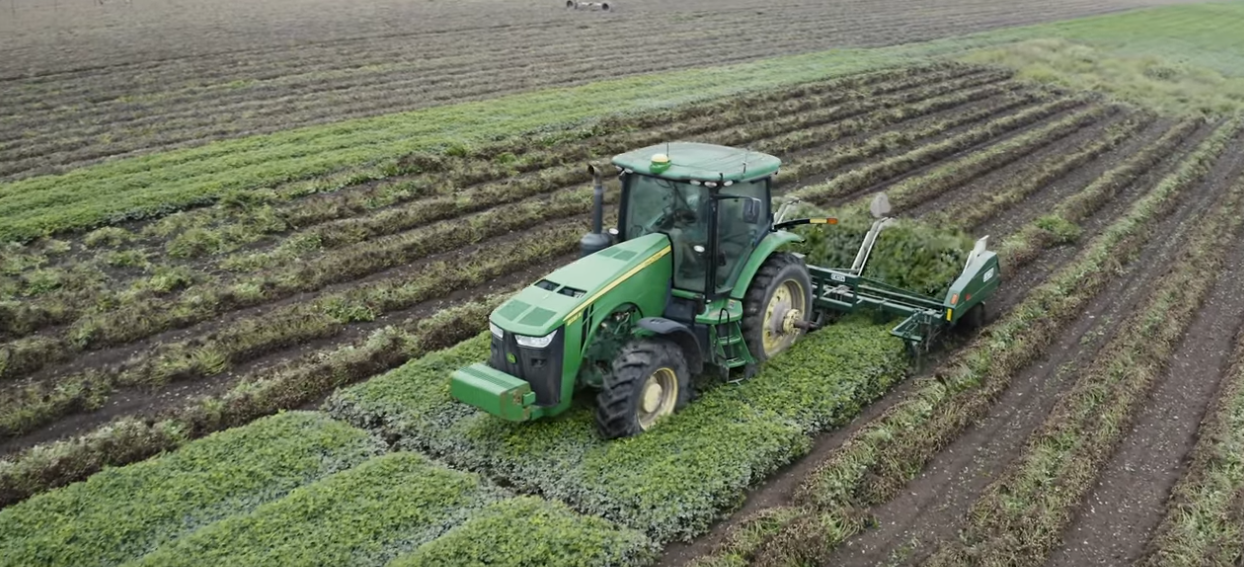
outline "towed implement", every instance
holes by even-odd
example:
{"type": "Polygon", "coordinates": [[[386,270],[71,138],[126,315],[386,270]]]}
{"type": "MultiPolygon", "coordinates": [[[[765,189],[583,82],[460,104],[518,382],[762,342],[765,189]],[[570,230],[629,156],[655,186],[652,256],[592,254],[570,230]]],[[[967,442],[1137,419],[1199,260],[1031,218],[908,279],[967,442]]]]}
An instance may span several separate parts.
{"type": "Polygon", "coordinates": [[[891,331],[916,352],[927,351],[942,333],[955,327],[977,327],[983,322],[985,303],[999,287],[998,259],[982,238],[976,242],[962,271],[943,298],[925,296],[865,277],[863,272],[880,232],[892,221],[884,194],[873,200],[871,211],[875,219],[850,268],[807,266],[803,256],[786,249],[803,238],[787,229],[804,224],[836,225],[833,218],[782,219],[785,206],[775,214],[770,210],[772,181],[782,162],[772,155],[716,145],[684,142],[655,145],[614,156],[622,189],[617,227],[602,231],[603,189],[596,168],[593,229],[581,241],[581,258],[536,281],[496,308],[489,317],[491,344],[488,360],[456,370],[450,379],[453,398],[517,423],[557,415],[569,409],[577,391],[595,389],[595,418],[600,433],[608,439],[640,434],[690,402],[692,377],[710,372],[751,376],[761,364],[834,316],[863,309],[902,318],[891,331]]]}

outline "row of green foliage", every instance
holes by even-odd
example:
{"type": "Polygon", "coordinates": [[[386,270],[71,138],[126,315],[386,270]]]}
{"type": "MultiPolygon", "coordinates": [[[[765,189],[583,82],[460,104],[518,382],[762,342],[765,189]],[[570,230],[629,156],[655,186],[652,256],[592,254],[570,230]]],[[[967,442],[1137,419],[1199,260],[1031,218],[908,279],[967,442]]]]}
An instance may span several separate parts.
{"type": "Polygon", "coordinates": [[[251,510],[282,497],[295,488],[360,463],[384,451],[383,443],[368,433],[317,413],[291,412],[256,421],[249,426],[218,433],[168,454],[130,466],[106,469],[85,480],[35,497],[25,502],[0,510],[0,565],[22,567],[34,565],[63,566],[112,565],[135,558],[221,518],[251,510]]]}
{"type": "Polygon", "coordinates": [[[1229,566],[1238,561],[1240,550],[1239,542],[1244,541],[1244,334],[1239,334],[1231,361],[1215,401],[1210,407],[1206,418],[1197,434],[1197,443],[1191,453],[1185,474],[1172,489],[1165,515],[1150,542],[1146,556],[1140,563],[1146,567],[1176,567],[1229,566]]]}
{"type": "Polygon", "coordinates": [[[282,498],[202,528],[125,565],[159,567],[218,565],[313,566],[456,565],[470,563],[517,565],[536,558],[543,565],[599,564],[632,565],[649,562],[655,547],[637,530],[619,530],[604,520],[578,516],[561,505],[533,498],[512,502],[504,492],[476,475],[442,467],[415,453],[397,451],[294,490],[282,498]]]}
{"type": "MultiPolygon", "coordinates": [[[[363,251],[344,249],[338,252],[352,258],[349,271],[336,269],[343,263],[335,253],[324,254],[289,269],[263,273],[226,286],[185,276],[180,279],[191,287],[178,296],[165,297],[135,289],[115,310],[80,319],[59,341],[46,337],[5,345],[7,368],[0,375],[28,373],[48,361],[62,360],[78,349],[119,344],[160,331],[189,325],[221,311],[278,299],[295,292],[313,291],[325,285],[366,274],[452,247],[454,242],[473,241],[540,219],[552,218],[569,207],[582,209],[590,201],[559,194],[549,204],[535,199],[510,208],[499,220],[478,218],[468,231],[457,230],[430,235],[423,231],[385,240],[380,249],[366,242],[355,245],[363,251]],[[361,257],[376,260],[364,266],[358,262],[361,257]]],[[[438,219],[452,217],[562,188],[583,178],[586,173],[582,167],[561,166],[506,182],[490,183],[460,194],[437,189],[445,194],[386,209],[375,214],[336,221],[297,232],[272,251],[243,253],[223,259],[220,266],[232,270],[284,267],[313,252],[386,235],[438,219]]],[[[823,143],[835,137],[878,128],[892,121],[905,120],[976,99],[982,94],[956,90],[961,84],[935,84],[903,95],[913,104],[885,110],[886,96],[859,102],[884,109],[860,118],[835,123],[833,135],[801,130],[797,140],[786,134],[761,143],[763,151],[772,143],[789,149],[794,144],[823,143]],[[933,93],[949,91],[949,95],[928,97],[933,93]]],[[[59,297],[51,301],[16,305],[15,319],[27,330],[65,319],[75,309],[61,305],[59,297]]],[[[902,141],[911,142],[987,115],[998,109],[992,105],[901,131],[902,141]]],[[[778,186],[796,183],[801,175],[813,175],[826,167],[840,165],[844,154],[836,153],[833,160],[800,160],[790,166],[778,186]]],[[[169,246],[195,242],[237,232],[238,227],[254,223],[228,224],[219,231],[192,229],[169,242],[169,246]]],[[[743,143],[765,134],[769,128],[748,128],[728,134],[740,139],[712,139],[721,143],[743,143]]],[[[839,117],[859,112],[852,104],[829,108],[839,117]]],[[[902,142],[891,137],[873,146],[882,148],[902,142]]],[[[1005,98],[1004,107],[1020,103],[1025,96],[1005,98]]],[[[327,199],[309,199],[308,207],[320,208],[327,199]]],[[[793,128],[807,117],[796,114],[793,128]]],[[[153,286],[162,277],[157,266],[153,286]]],[[[97,288],[92,293],[110,295],[97,288]]],[[[991,92],[1003,92],[994,85],[991,92]]]]}
{"type": "Polygon", "coordinates": [[[605,443],[596,433],[590,407],[580,404],[562,418],[522,424],[509,423],[452,400],[448,394],[448,376],[456,368],[485,359],[488,347],[487,333],[442,352],[423,357],[389,373],[335,393],[325,404],[331,413],[356,424],[381,431],[401,447],[426,451],[458,467],[486,471],[523,491],[538,491],[547,497],[564,500],[577,509],[643,530],[659,543],[703,534],[715,518],[737,506],[747,488],[809,450],[814,433],[844,424],[901,378],[907,365],[900,340],[888,334],[889,326],[850,318],[813,333],[764,367],[758,375],[737,385],[704,385],[701,397],[657,427],[635,438],[605,443]]]}
{"type": "Polygon", "coordinates": [[[437,349],[446,348],[479,332],[488,313],[506,296],[494,295],[441,310],[436,315],[381,329],[359,342],[311,353],[286,365],[247,377],[224,394],[201,396],[151,419],[126,415],[81,436],[37,445],[0,462],[0,506],[6,506],[42,492],[80,480],[106,467],[136,462],[208,434],[247,423],[280,410],[300,407],[342,386],[395,367],[409,359],[437,349]]]}
{"type": "MultiPolygon", "coordinates": [[[[733,565],[753,561],[761,565],[794,565],[822,561],[839,543],[868,527],[867,508],[885,501],[922,470],[925,463],[988,410],[990,404],[1008,387],[1013,373],[1033,361],[1117,274],[1120,267],[1134,260],[1142,247],[1153,235],[1148,225],[1174,207],[1180,195],[1202,177],[1208,164],[1220,156],[1238,125],[1229,123],[1222,125],[1172,172],[1097,237],[1074,259],[1029,293],[1022,302],[941,367],[935,377],[922,381],[891,408],[858,430],[811,472],[795,492],[792,505],[763,510],[742,521],[717,550],[696,563],[703,566],[733,565]]],[[[1121,175],[1112,171],[1101,176],[1108,179],[1121,175]]],[[[1131,171],[1133,164],[1119,165],[1131,171]]]]}
{"type": "Polygon", "coordinates": [[[1180,227],[1171,237],[1182,252],[1167,268],[1167,273],[1140,303],[1144,307],[1121,323],[1121,329],[1080,374],[1071,389],[1060,398],[1041,427],[1030,435],[1024,452],[990,484],[968,513],[969,519],[957,542],[946,544],[930,558],[930,565],[961,565],[969,560],[982,564],[1038,565],[1044,562],[1059,543],[1061,533],[1074,518],[1078,507],[1095,482],[1119,441],[1128,433],[1132,420],[1214,286],[1228,250],[1244,221],[1240,206],[1244,193],[1244,179],[1222,194],[1196,224],[1180,227]]]}

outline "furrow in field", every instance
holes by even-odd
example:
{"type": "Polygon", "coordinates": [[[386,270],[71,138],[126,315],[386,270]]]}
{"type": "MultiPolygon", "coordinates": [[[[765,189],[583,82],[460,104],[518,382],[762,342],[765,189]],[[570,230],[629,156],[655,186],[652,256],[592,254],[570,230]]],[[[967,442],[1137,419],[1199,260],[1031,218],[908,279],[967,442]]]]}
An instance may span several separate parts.
{"type": "MultiPolygon", "coordinates": [[[[1192,322],[1161,375],[1117,449],[1082,502],[1047,563],[1055,566],[1106,565],[1114,563],[1138,564],[1144,556],[1146,544],[1162,520],[1170,494],[1183,473],[1197,468],[1194,448],[1198,437],[1214,439],[1215,433],[1198,432],[1198,426],[1213,407],[1221,381],[1230,380],[1232,348],[1244,317],[1244,298],[1239,285],[1244,265],[1228,260],[1244,255],[1244,241],[1237,235],[1231,243],[1222,243],[1225,259],[1217,274],[1215,286],[1192,322]]],[[[1230,565],[1240,552],[1226,545],[1226,553],[1199,555],[1182,548],[1162,560],[1187,565],[1230,565]]],[[[1236,538],[1231,539],[1232,528],[1206,527],[1185,531],[1183,542],[1216,540],[1209,549],[1241,539],[1241,521],[1234,522],[1236,538]]],[[[1244,176],[1234,183],[1244,185],[1244,176]]],[[[1178,532],[1170,529],[1168,536],[1178,532]]]]}
{"type": "MultiPolygon", "coordinates": [[[[1244,540],[1244,446],[1244,375],[1244,333],[1229,334],[1229,324],[1214,330],[1213,345],[1221,345],[1223,337],[1234,343],[1234,348],[1228,347],[1230,359],[1217,389],[1212,391],[1205,417],[1192,432],[1180,431],[1184,438],[1178,445],[1196,444],[1179,465],[1160,471],[1161,476],[1179,475],[1172,489],[1159,491],[1158,496],[1168,497],[1164,510],[1158,510],[1161,522],[1150,529],[1151,536],[1135,564],[1147,567],[1229,567],[1240,564],[1241,559],[1239,542],[1244,540]]],[[[1082,555],[1070,551],[1054,555],[1053,564],[1066,564],[1063,559],[1082,555]]],[[[1240,294],[1233,290],[1227,304],[1233,305],[1240,294]]],[[[1238,267],[1230,268],[1224,276],[1238,275],[1238,267]]],[[[1224,356],[1224,351],[1210,356],[1224,356]]],[[[1241,248],[1237,241],[1235,252],[1241,248]]]]}
{"type": "Polygon", "coordinates": [[[1125,434],[1154,382],[1160,377],[1196,315],[1213,288],[1229,245],[1242,226],[1241,205],[1244,201],[1244,182],[1225,188],[1238,175],[1244,162],[1237,157],[1222,159],[1211,173],[1209,162],[1199,174],[1209,176],[1204,192],[1222,191],[1208,213],[1202,215],[1198,223],[1182,227],[1176,232],[1190,234],[1178,249],[1180,253],[1133,314],[1126,316],[1118,333],[1100,350],[1098,356],[1077,374],[1075,383],[1058,401],[1043,424],[1028,439],[1023,451],[987,488],[971,508],[960,541],[947,541],[928,560],[929,565],[991,564],[1001,560],[1024,566],[1045,563],[1081,503],[1125,434]]]}
{"type": "Polygon", "coordinates": [[[997,397],[1009,388],[1011,373],[1034,362],[1061,330],[1061,325],[1078,317],[1086,306],[1113,278],[1114,272],[1104,267],[1129,264],[1152,235],[1147,222],[1161,217],[1178,203],[1178,195],[1198,178],[1196,172],[1225,148],[1226,139],[1234,133],[1235,124],[1225,124],[1168,176],[1088,244],[1083,251],[1025,297],[1023,301],[939,369],[934,377],[919,381],[889,409],[854,432],[811,473],[792,498],[792,505],[769,508],[741,521],[715,554],[702,558],[706,564],[724,560],[757,559],[761,564],[784,565],[792,562],[825,560],[841,542],[867,528],[869,506],[888,501],[967,426],[979,420],[997,397]]]}

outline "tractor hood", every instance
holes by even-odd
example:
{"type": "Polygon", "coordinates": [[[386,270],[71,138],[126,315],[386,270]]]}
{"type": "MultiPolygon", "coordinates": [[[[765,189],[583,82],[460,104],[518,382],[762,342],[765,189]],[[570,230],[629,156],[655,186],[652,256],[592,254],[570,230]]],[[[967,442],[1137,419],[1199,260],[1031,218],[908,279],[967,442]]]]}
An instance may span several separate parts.
{"type": "Polygon", "coordinates": [[[649,234],[608,248],[578,260],[557,270],[521,291],[514,297],[501,304],[490,317],[491,322],[511,333],[529,336],[545,336],[566,322],[576,319],[585,308],[610,289],[637,273],[670,250],[669,238],[663,234],[649,234]]]}

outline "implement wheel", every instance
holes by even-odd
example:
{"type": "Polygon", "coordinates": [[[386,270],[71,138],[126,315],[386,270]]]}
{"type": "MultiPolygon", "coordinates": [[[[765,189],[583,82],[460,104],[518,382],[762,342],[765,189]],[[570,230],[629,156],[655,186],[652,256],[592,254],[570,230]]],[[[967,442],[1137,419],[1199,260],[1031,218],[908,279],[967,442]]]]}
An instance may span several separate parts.
{"type": "Polygon", "coordinates": [[[684,407],[690,399],[690,377],[687,363],[680,347],[672,342],[658,339],[642,339],[628,343],[613,361],[612,370],[605,378],[602,390],[598,393],[595,419],[601,435],[607,439],[632,436],[652,428],[661,419],[684,407]]]}
{"type": "Polygon", "coordinates": [[[812,286],[808,270],[802,259],[792,254],[783,252],[771,255],[760,268],[750,284],[744,299],[743,335],[747,346],[753,357],[762,362],[789,348],[805,332],[797,323],[806,322],[811,318],[812,286]]]}

